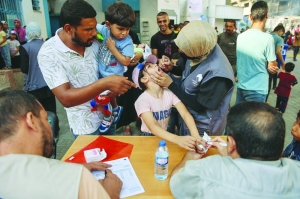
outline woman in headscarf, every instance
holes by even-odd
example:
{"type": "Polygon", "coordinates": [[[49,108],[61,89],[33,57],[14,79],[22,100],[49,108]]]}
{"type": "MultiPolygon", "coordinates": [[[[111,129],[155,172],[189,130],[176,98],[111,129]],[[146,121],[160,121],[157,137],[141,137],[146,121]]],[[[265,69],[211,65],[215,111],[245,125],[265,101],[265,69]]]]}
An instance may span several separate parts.
{"type": "MultiPolygon", "coordinates": [[[[179,87],[165,72],[157,72],[152,78],[161,86],[169,88],[174,94],[178,96],[187,107],[195,120],[199,133],[202,137],[205,131],[209,135],[221,135],[225,127],[225,124],[230,101],[234,86],[234,76],[232,68],[228,60],[220,48],[217,43],[217,33],[211,25],[203,21],[192,21],[182,29],[175,40],[176,44],[181,51],[181,58],[178,63],[180,63],[178,66],[173,68],[172,64],[167,57],[163,57],[159,64],[165,71],[180,69],[182,70],[182,80],[179,87]]],[[[187,127],[184,122],[181,122],[179,132],[180,135],[190,135],[187,127]]]]}
{"type": "Polygon", "coordinates": [[[54,95],[47,85],[44,79],[42,74],[37,60],[37,56],[40,49],[44,42],[41,38],[41,30],[39,25],[35,22],[29,22],[26,28],[26,34],[29,42],[20,47],[21,69],[22,72],[25,73],[24,82],[24,90],[31,94],[35,96],[44,107],[46,111],[50,111],[56,114],[56,103],[54,95]]]}
{"type": "Polygon", "coordinates": [[[14,21],[14,27],[15,25],[14,31],[16,31],[17,32],[19,41],[21,45],[25,44],[26,42],[26,31],[22,26],[21,21],[17,18],[15,18],[14,21]]]}

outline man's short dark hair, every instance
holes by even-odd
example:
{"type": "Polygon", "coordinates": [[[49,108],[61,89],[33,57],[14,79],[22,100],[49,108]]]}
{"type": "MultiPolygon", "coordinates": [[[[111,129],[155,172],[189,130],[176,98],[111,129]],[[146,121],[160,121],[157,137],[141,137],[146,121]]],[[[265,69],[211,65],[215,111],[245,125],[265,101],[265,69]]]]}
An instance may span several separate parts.
{"type": "Polygon", "coordinates": [[[167,15],[168,17],[168,13],[164,12],[160,12],[157,14],[157,18],[159,16],[167,15]]]}
{"type": "Polygon", "coordinates": [[[274,108],[265,103],[255,102],[245,102],[236,105],[230,109],[227,120],[227,128],[228,136],[232,136],[236,143],[236,149],[241,158],[250,159],[263,160],[267,161],[278,160],[281,156],[283,149],[284,145],[285,133],[285,123],[283,119],[281,114],[274,108]]]}
{"type": "Polygon", "coordinates": [[[268,11],[268,6],[266,2],[262,1],[257,1],[259,2],[254,3],[251,8],[251,13],[253,21],[261,21],[265,18],[266,18],[268,11]]]}
{"type": "Polygon", "coordinates": [[[8,138],[14,134],[19,126],[18,124],[24,117],[28,112],[32,112],[34,116],[39,117],[40,117],[40,112],[43,106],[39,104],[36,98],[32,95],[20,90],[6,90],[8,89],[0,91],[0,142],[8,138]]]}
{"type": "Polygon", "coordinates": [[[228,22],[233,23],[235,27],[236,25],[236,21],[231,19],[227,19],[229,20],[226,20],[225,24],[228,22]]]}
{"type": "Polygon", "coordinates": [[[295,65],[296,64],[289,62],[285,64],[285,71],[288,72],[292,72],[294,70],[295,66],[295,65]]]}
{"type": "Polygon", "coordinates": [[[96,12],[95,10],[90,4],[83,0],[67,0],[63,5],[61,9],[60,16],[60,26],[62,27],[67,24],[69,24],[72,26],[76,27],[80,25],[83,18],[95,18],[97,13],[96,12]]]}
{"type": "Polygon", "coordinates": [[[182,24],[186,25],[191,22],[189,21],[184,21],[184,23],[182,24]]]}
{"type": "Polygon", "coordinates": [[[283,30],[284,33],[285,31],[285,29],[283,25],[279,25],[275,27],[273,31],[276,32],[282,30],[283,30]]]}
{"type": "Polygon", "coordinates": [[[112,24],[116,24],[120,26],[127,27],[131,27],[135,25],[135,14],[132,8],[127,4],[123,2],[115,2],[115,3],[108,7],[105,14],[105,20],[112,24]]]}

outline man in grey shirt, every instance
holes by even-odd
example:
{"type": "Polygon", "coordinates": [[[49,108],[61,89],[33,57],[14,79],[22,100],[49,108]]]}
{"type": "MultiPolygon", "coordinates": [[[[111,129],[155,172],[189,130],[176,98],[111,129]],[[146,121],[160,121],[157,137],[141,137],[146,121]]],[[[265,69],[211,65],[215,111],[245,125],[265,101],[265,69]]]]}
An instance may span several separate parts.
{"type": "Polygon", "coordinates": [[[236,105],[230,109],[227,119],[227,130],[228,132],[227,143],[218,137],[211,140],[213,147],[217,148],[220,155],[216,155],[200,159],[203,155],[193,152],[188,152],[179,164],[175,168],[171,174],[170,185],[171,192],[175,198],[200,198],[204,199],[219,198],[238,198],[249,199],[262,198],[266,199],[277,198],[300,198],[300,186],[299,182],[300,174],[300,162],[285,158],[281,158],[284,145],[285,131],[285,124],[281,114],[277,112],[274,108],[265,103],[259,102],[245,102],[236,105]],[[227,144],[226,147],[220,145],[227,144]]]}
{"type": "Polygon", "coordinates": [[[223,52],[226,56],[230,63],[233,69],[235,77],[236,79],[236,46],[238,34],[235,30],[236,30],[236,22],[233,20],[227,20],[225,24],[225,30],[227,31],[218,35],[218,43],[223,52]]]}

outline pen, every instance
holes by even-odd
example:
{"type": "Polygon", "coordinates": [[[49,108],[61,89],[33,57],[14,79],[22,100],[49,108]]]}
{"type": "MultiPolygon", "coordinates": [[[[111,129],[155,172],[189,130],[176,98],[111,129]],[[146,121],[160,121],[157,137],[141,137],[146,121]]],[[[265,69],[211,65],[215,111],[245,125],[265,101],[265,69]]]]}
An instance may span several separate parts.
{"type": "Polygon", "coordinates": [[[105,177],[107,175],[107,171],[105,169],[105,177]]]}

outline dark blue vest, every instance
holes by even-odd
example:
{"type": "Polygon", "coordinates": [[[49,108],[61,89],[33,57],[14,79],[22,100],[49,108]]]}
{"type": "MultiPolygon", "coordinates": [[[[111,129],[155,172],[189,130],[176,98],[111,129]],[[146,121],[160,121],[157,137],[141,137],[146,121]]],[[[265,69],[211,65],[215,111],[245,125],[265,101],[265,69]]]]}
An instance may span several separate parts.
{"type": "MultiPolygon", "coordinates": [[[[181,85],[182,89],[187,93],[196,96],[199,90],[200,85],[206,82],[215,77],[220,77],[229,79],[234,83],[234,76],[232,68],[228,60],[222,51],[218,44],[217,44],[205,60],[197,66],[192,66],[197,68],[190,74],[191,65],[190,67],[190,60],[188,60],[185,67],[185,71],[183,73],[181,85]]],[[[206,109],[203,113],[199,113],[187,107],[194,119],[199,133],[205,132],[209,135],[221,135],[224,129],[226,124],[226,120],[229,107],[230,101],[234,87],[234,85],[227,93],[225,97],[218,108],[214,110],[210,109],[206,109]]],[[[180,132],[181,135],[191,135],[185,123],[183,122],[180,132]]]]}
{"type": "Polygon", "coordinates": [[[22,46],[26,51],[29,57],[29,64],[28,75],[25,75],[24,80],[24,90],[27,91],[31,91],[47,86],[40,69],[39,66],[37,58],[38,53],[40,49],[44,42],[43,41],[39,39],[36,39],[29,42],[22,46]]]}

